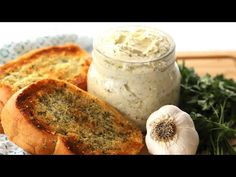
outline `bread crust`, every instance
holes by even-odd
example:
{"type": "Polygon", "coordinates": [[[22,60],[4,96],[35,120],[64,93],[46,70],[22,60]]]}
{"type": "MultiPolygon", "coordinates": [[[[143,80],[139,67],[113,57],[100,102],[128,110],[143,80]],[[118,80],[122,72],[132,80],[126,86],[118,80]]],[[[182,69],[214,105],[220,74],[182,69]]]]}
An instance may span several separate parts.
{"type": "Polygon", "coordinates": [[[13,141],[16,144],[21,147],[28,152],[32,153],[33,154],[50,154],[54,152],[54,148],[56,143],[56,136],[49,133],[45,131],[42,131],[30,123],[29,120],[24,117],[16,106],[15,101],[17,97],[17,93],[11,97],[11,98],[5,105],[1,112],[2,120],[2,125],[4,129],[4,131],[7,135],[9,140],[13,141]]]}
{"type": "Polygon", "coordinates": [[[22,89],[15,93],[8,101],[5,105],[3,109],[1,114],[2,120],[2,125],[5,133],[9,139],[28,152],[34,154],[86,154],[90,155],[107,154],[138,154],[141,150],[143,146],[143,137],[141,131],[118,111],[107,103],[101,100],[100,100],[79,88],[67,82],[57,80],[45,79],[28,86],[22,89]],[[116,115],[116,123],[120,121],[124,124],[129,124],[125,127],[132,130],[132,134],[127,141],[118,143],[117,150],[108,150],[104,153],[101,149],[96,149],[92,151],[87,148],[91,145],[84,143],[86,142],[79,143],[75,140],[72,132],[66,135],[62,135],[47,127],[42,124],[42,122],[32,121],[30,118],[30,112],[33,108],[28,103],[33,101],[34,95],[38,90],[43,94],[41,90],[42,88],[47,91],[47,86],[50,91],[49,87],[53,87],[53,85],[60,87],[66,84],[67,85],[66,89],[73,90],[71,91],[77,92],[86,99],[93,99],[95,102],[116,115]]]}
{"type": "Polygon", "coordinates": [[[58,46],[54,46],[46,47],[38,49],[33,50],[19,57],[14,60],[12,60],[5,64],[1,66],[0,70],[0,74],[3,74],[12,70],[17,67],[21,66],[34,61],[36,59],[42,56],[55,55],[61,54],[64,55],[64,54],[71,55],[79,55],[82,57],[90,58],[90,56],[86,51],[81,49],[78,45],[72,44],[66,44],[64,45],[58,46]]]}
{"type": "MultiPolygon", "coordinates": [[[[82,50],[79,46],[72,44],[65,44],[67,45],[59,46],[55,46],[49,47],[33,50],[30,52],[23,55],[16,59],[11,61],[4,65],[0,66],[0,76],[9,73],[18,67],[23,66],[28,63],[32,63],[40,57],[45,56],[79,56],[84,59],[85,59],[81,69],[79,75],[75,75],[73,79],[68,79],[67,81],[81,88],[82,89],[87,90],[87,74],[91,61],[91,57],[86,51],[82,50]]],[[[1,82],[1,76],[0,79],[0,102],[4,105],[7,101],[17,90],[10,85],[7,85],[1,82]]],[[[0,133],[3,133],[1,129],[1,124],[0,125],[0,133]]],[[[50,72],[49,72],[47,77],[50,78],[50,72]]],[[[33,70],[28,72],[38,72],[33,70]]],[[[55,79],[59,79],[61,78],[57,78],[55,79]]],[[[63,75],[63,73],[60,74],[63,75]]],[[[1,123],[1,119],[0,122],[1,123]]]]}

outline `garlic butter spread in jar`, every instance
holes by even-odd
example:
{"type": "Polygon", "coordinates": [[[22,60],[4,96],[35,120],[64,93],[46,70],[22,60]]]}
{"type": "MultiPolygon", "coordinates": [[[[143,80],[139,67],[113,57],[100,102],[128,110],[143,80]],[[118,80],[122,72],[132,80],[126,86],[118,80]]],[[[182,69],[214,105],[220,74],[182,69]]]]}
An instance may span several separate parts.
{"type": "Polygon", "coordinates": [[[175,61],[175,44],[172,38],[168,35],[154,28],[137,26],[128,26],[114,29],[105,32],[94,40],[92,56],[93,60],[88,73],[88,92],[93,94],[111,104],[130,119],[134,121],[144,132],[145,130],[146,121],[150,114],[162,106],[168,104],[172,104],[176,105],[178,101],[180,86],[180,73],[177,65],[175,61]]]}

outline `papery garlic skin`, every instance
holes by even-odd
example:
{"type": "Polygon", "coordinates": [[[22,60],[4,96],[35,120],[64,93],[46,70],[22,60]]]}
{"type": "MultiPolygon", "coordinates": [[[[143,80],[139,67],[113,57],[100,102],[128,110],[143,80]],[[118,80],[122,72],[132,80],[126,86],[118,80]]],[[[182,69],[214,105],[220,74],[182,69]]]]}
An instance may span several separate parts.
{"type": "Polygon", "coordinates": [[[192,155],[196,154],[197,149],[199,142],[199,137],[194,125],[193,121],[189,114],[181,110],[177,107],[173,105],[165,105],[158,110],[152,113],[149,117],[146,124],[147,133],[145,139],[146,145],[150,154],[156,155],[167,154],[165,155],[170,154],[188,155],[192,155]],[[167,141],[167,142],[155,140],[152,133],[154,131],[155,125],[167,119],[172,119],[175,125],[175,133],[171,140],[167,141]]]}

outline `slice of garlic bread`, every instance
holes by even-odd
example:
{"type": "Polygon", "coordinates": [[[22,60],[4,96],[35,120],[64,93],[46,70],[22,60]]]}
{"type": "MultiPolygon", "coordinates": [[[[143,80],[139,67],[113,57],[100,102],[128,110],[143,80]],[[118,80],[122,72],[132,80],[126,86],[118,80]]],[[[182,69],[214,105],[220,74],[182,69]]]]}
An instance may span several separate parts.
{"type": "Polygon", "coordinates": [[[28,86],[18,91],[11,97],[2,110],[2,123],[5,133],[9,139],[28,152],[34,154],[135,154],[139,153],[143,146],[143,139],[141,131],[130,121],[114,108],[110,105],[70,83],[59,80],[45,79],[28,86]]]}

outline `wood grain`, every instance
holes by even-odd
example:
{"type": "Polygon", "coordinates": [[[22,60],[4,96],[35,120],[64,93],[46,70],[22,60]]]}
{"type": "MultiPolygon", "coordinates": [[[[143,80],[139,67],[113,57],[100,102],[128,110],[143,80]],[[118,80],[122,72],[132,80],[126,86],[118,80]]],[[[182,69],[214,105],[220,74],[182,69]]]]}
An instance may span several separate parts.
{"type": "Polygon", "coordinates": [[[212,59],[219,58],[217,59],[222,58],[220,59],[229,58],[236,58],[236,51],[201,51],[193,52],[189,51],[191,52],[177,52],[177,58],[188,59],[197,59],[195,58],[199,59],[202,58],[202,59],[206,58],[210,59],[211,57],[212,59]]]}
{"type": "Polygon", "coordinates": [[[186,66],[193,67],[200,76],[204,75],[208,73],[214,76],[218,74],[224,74],[226,78],[231,78],[235,80],[236,80],[236,51],[213,51],[211,52],[177,52],[176,54],[177,62],[179,63],[183,63],[181,62],[185,61],[186,66]]]}

